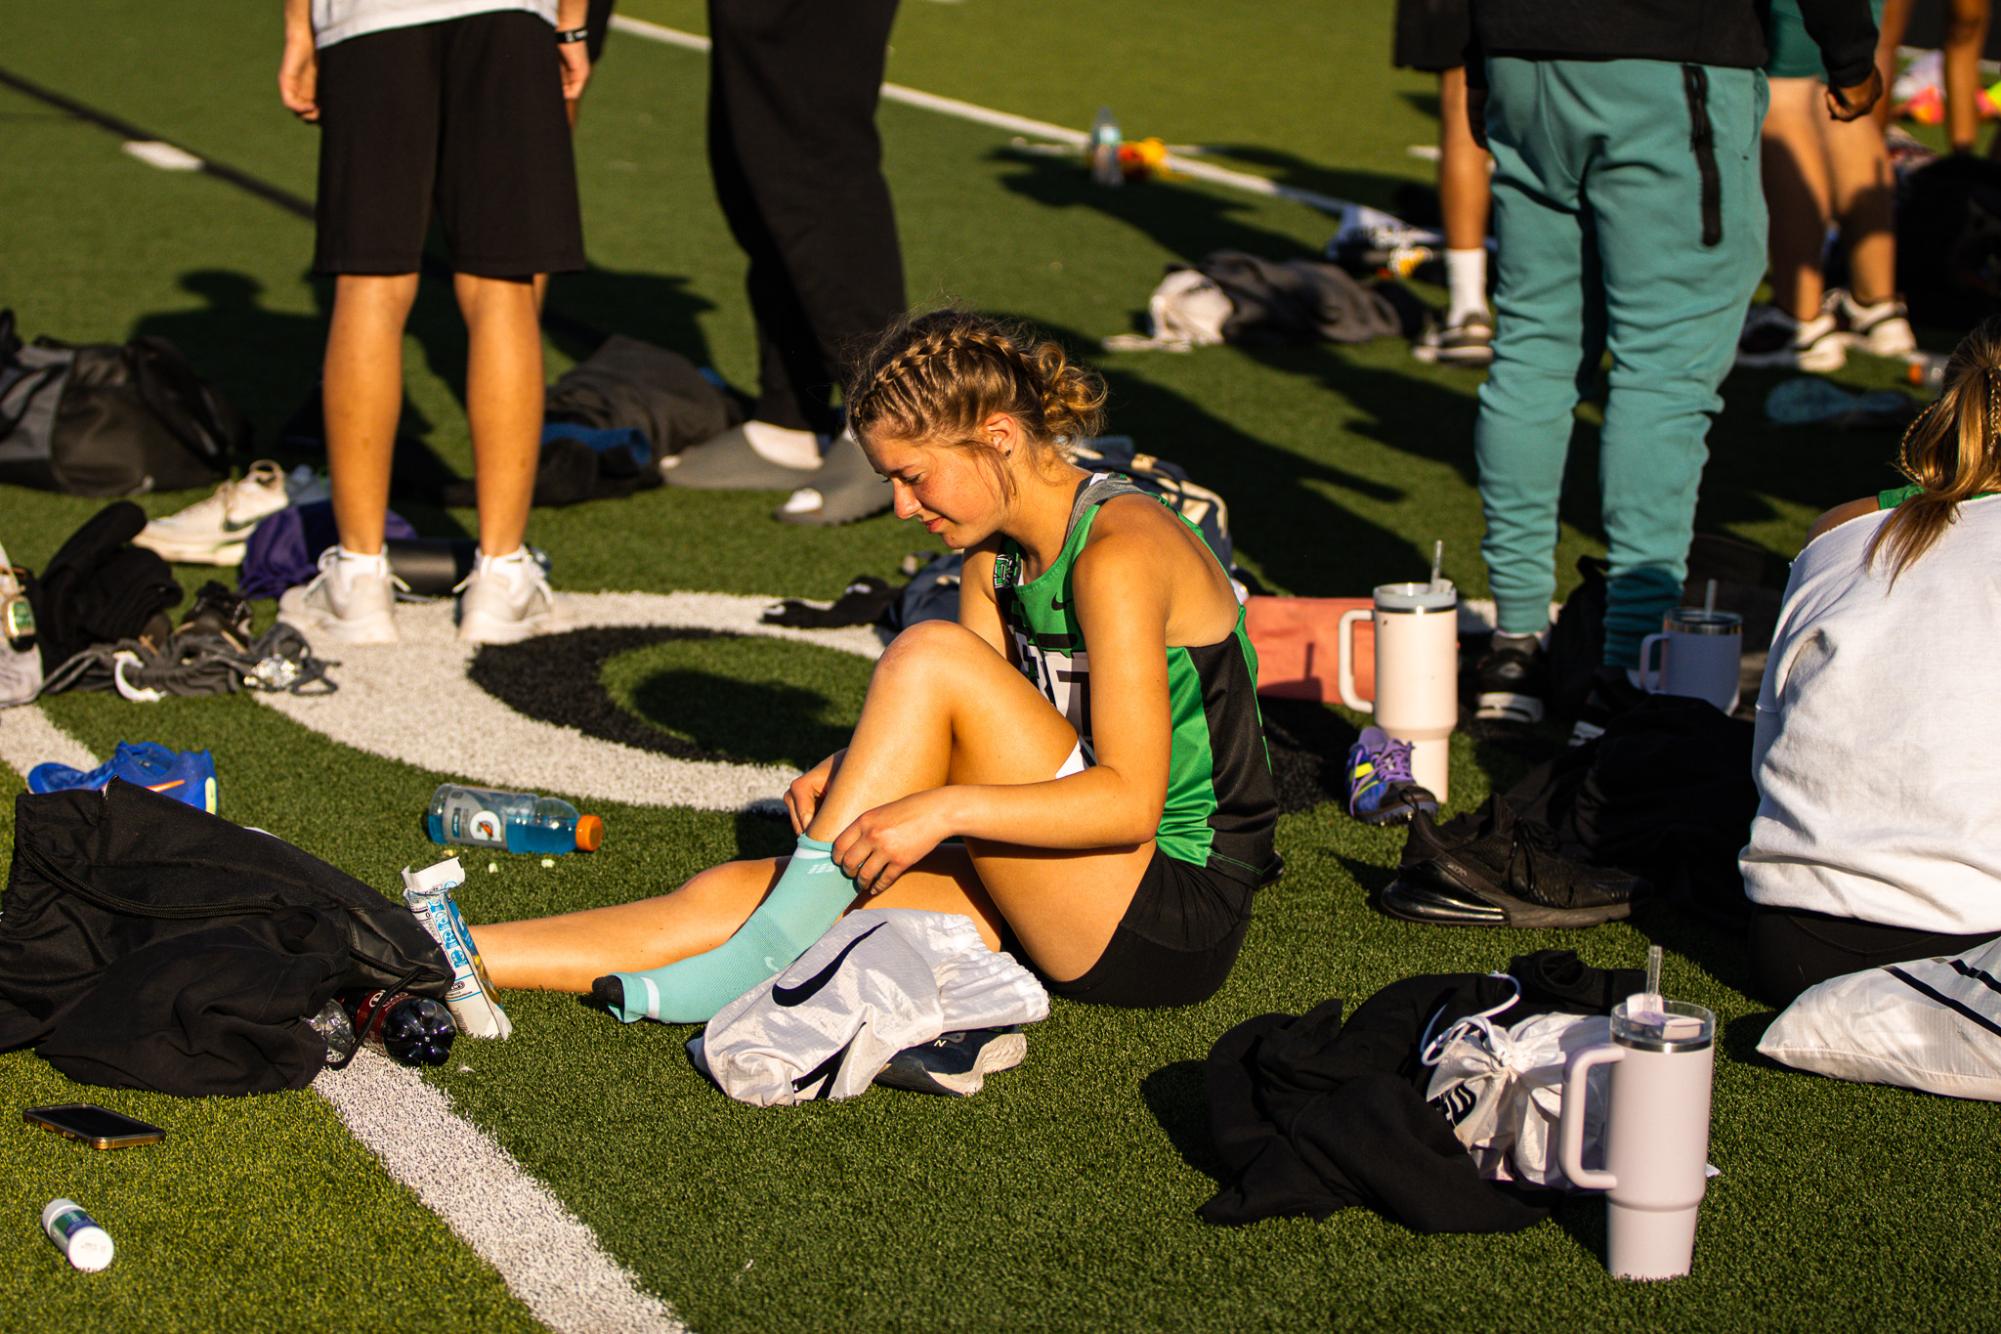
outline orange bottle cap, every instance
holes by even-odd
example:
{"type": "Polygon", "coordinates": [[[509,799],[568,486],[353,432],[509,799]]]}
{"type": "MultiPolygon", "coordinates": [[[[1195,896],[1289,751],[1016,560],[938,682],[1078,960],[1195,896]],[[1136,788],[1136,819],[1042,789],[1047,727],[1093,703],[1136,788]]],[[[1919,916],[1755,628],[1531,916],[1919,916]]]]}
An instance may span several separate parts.
{"type": "Polygon", "coordinates": [[[603,824],[601,818],[593,814],[579,816],[575,832],[575,840],[577,848],[582,851],[595,851],[600,847],[603,837],[603,824]]]}

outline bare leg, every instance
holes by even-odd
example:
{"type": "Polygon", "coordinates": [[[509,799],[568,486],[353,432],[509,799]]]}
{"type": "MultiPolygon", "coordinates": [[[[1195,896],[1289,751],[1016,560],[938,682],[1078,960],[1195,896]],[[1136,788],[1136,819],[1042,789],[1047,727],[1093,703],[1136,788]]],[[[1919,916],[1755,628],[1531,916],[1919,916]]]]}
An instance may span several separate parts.
{"type": "MultiPolygon", "coordinates": [[[[933,620],[904,631],[880,660],[846,757],[807,829],[812,836],[832,841],[860,813],[918,791],[946,784],[1016,784],[1052,779],[1076,743],[1076,733],[1034,687],[987,643],[955,623],[933,620]]],[[[978,879],[1038,965],[1057,979],[1080,977],[1098,959],[1129,904],[1153,849],[1150,842],[1133,848],[1062,852],[970,842],[978,879]]]]}
{"type": "MultiPolygon", "coordinates": [[[[978,637],[952,622],[926,622],[904,632],[879,661],[849,750],[808,830],[829,840],[864,810],[945,783],[1027,783],[1052,778],[1075,745],[1075,733],[1025,678],[978,637]]],[[[981,844],[964,852],[942,849],[866,904],[962,913],[975,919],[989,943],[997,943],[998,916],[1004,915],[1033,959],[1053,977],[1074,979],[1096,962],[1126,909],[1152,851],[1151,842],[1136,848],[1061,853],[981,844]]],[[[593,979],[609,971],[653,967],[713,949],[738,929],[776,882],[780,862],[734,862],[699,874],[672,895],[553,918],[483,927],[474,934],[496,985],[587,991],[593,979]]]]}
{"type": "Polygon", "coordinates": [[[1943,83],[1948,143],[1954,152],[1972,152],[1980,124],[1977,100],[1980,84],[1978,64],[1990,24],[1990,0],[1949,0],[1943,47],[1943,83]]]}
{"type": "Polygon", "coordinates": [[[1892,178],[1888,155],[1881,130],[1867,117],[1845,124],[1825,117],[1821,129],[1831,174],[1833,216],[1838,219],[1849,257],[1850,286],[1855,300],[1866,306],[1891,298],[1896,292],[1892,178]]]}
{"type": "Polygon", "coordinates": [[[1879,40],[1876,55],[1876,64],[1883,83],[1884,93],[1870,113],[1880,131],[1887,131],[1891,112],[1891,92],[1897,73],[1897,50],[1902,42],[1914,0],[1886,0],[1879,26],[1879,40]]]}
{"type": "Polygon", "coordinates": [[[1773,79],[1770,83],[1770,103],[1762,133],[1763,182],[1770,216],[1769,236],[1770,274],[1774,305],[1803,322],[1818,315],[1823,299],[1822,255],[1829,213],[1829,189],[1824,147],[1816,118],[1827,118],[1819,99],[1821,84],[1813,79],[1773,79]]]}
{"type": "Polygon", "coordinates": [[[1473,137],[1467,119],[1466,70],[1459,68],[1440,73],[1441,127],[1439,189],[1446,248],[1456,250],[1484,248],[1491,205],[1491,175],[1489,154],[1473,137]]]}
{"type": "MultiPolygon", "coordinates": [[[[712,949],[726,941],[744,922],[776,882],[788,859],[732,861],[699,873],[672,894],[542,919],[481,926],[473,933],[491,979],[499,987],[589,993],[593,981],[608,972],[650,969],[712,949]]],[[[945,848],[905,874],[889,890],[856,906],[918,909],[970,916],[990,947],[998,948],[1000,919],[963,850],[945,848]]]]}
{"type": "Polygon", "coordinates": [[[323,406],[335,518],[343,547],[367,555],[382,550],[396,428],[403,395],[402,343],[405,324],[417,292],[417,274],[338,276],[323,368],[323,406]]]}
{"type": "Polygon", "coordinates": [[[467,413],[474,446],[480,550],[490,556],[503,556],[518,550],[524,538],[537,467],[544,398],[542,346],[539,319],[539,284],[533,281],[483,277],[456,273],[455,290],[468,329],[467,413]]]}

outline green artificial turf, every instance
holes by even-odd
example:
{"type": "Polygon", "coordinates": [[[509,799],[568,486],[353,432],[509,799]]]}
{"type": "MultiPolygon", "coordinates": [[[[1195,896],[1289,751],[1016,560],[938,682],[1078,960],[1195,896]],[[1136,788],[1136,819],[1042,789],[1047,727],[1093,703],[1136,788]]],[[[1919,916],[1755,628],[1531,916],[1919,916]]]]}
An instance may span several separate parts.
{"type": "MultiPolygon", "coordinates": [[[[1713,1007],[1721,1023],[1710,1184],[1693,1276],[1671,1285],[1616,1285],[1599,1265],[1600,1209],[1584,1201],[1513,1237],[1419,1237],[1363,1211],[1220,1231],[1192,1213],[1214,1188],[1198,1063],[1226,1027],[1430,971],[1488,970],[1529,949],[1568,945],[1598,966],[1636,965],[1650,937],[1624,924],[1575,933],[1451,931],[1396,922],[1368,906],[1395,866],[1401,836],[1356,825],[1330,803],[1282,819],[1286,879],[1260,896],[1240,965],[1216,998],[1186,1010],[1126,1013],[1062,1003],[1030,1033],[1029,1061],[966,1103],[879,1091],[847,1104],[758,1112],[722,1099],[689,1069],[682,1028],[617,1025],[568,997],[509,992],[513,1039],[463,1043],[431,1080],[593,1229],[609,1252],[698,1329],[929,1327],[1740,1327],[1961,1325],[1983,1320],[2000,1275],[1983,1188],[1995,1156],[1991,1108],[1791,1074],[1754,1054],[1767,1013],[1747,996],[1742,940],[1732,930],[1656,917],[1669,993],[1713,1007]]],[[[1035,320],[1105,371],[1114,428],[1225,494],[1242,562],[1277,591],[1342,596],[1425,569],[1436,537],[1462,589],[1483,592],[1471,443],[1476,375],[1415,364],[1402,344],[1111,356],[1090,349],[1130,325],[1165,264],[1231,246],[1278,257],[1316,252],[1335,224],[1311,209],[1181,180],[1099,191],[1074,162],[1019,152],[1007,133],[888,103],[880,117],[913,301],[957,300],[1035,320]]],[[[505,1328],[528,1321],[496,1276],[377,1168],[313,1094],[194,1102],[72,1085],[28,1053],[0,1056],[0,1328],[505,1328]],[[95,1100],[169,1127],[166,1145],[101,1155],[10,1124],[18,1105],[95,1100]],[[72,1274],[34,1228],[40,1206],[57,1193],[79,1197],[115,1234],[121,1258],[104,1276],[72,1274]]],[[[1432,168],[1406,151],[1435,137],[1430,79],[1388,69],[1388,0],[1298,9],[1103,0],[1059,6],[907,0],[889,65],[894,81],[1079,128],[1109,104],[1128,132],[1211,149],[1219,163],[1385,207],[1432,168]]],[[[164,333],[247,410],[267,443],[313,382],[326,293],[307,277],[311,225],[214,177],[156,172],[120,152],[116,138],[0,87],[0,295],[27,331],[86,341],[164,333]]],[[[700,56],[619,35],[593,86],[577,141],[592,270],[554,284],[550,373],[591,350],[576,326],[638,335],[750,385],[755,358],[738,254],[713,202],[701,140],[706,75],[700,56]]],[[[1,67],[309,198],[315,138],[276,104],[277,8],[82,0],[11,14],[1,67]]],[[[49,718],[100,754],[127,736],[215,752],[225,817],[271,830],[378,887],[436,856],[418,817],[439,773],[348,750],[244,696],[138,706],[100,695],[46,700],[49,718]]],[[[858,572],[887,576],[927,535],[882,518],[832,532],[770,522],[778,496],[659,492],[534,515],[529,539],[552,553],[559,589],[713,590],[832,598],[858,572]]],[[[749,762],[810,763],[857,714],[865,663],[777,640],[683,639],[613,655],[599,683],[650,730],[749,762]]],[[[474,924],[641,898],[731,855],[781,852],[785,828],[767,817],[594,803],[607,822],[603,851],[554,861],[469,854],[462,904],[474,924]]],[[[1727,385],[1698,522],[1785,556],[1820,509],[1884,484],[1890,438],[1766,426],[1761,401],[1778,376],[1738,375],[1727,385]]],[[[461,475],[472,458],[459,405],[463,339],[446,293],[431,290],[407,339],[408,434],[461,475]]],[[[38,567],[99,503],[0,487],[0,537],[14,560],[38,567]]],[[[1580,414],[1558,569],[1599,549],[1590,408],[1580,414]]],[[[1454,738],[1454,807],[1521,773],[1528,756],[1454,738]]],[[[630,0],[621,13],[699,30],[693,0],[630,0]]],[[[468,532],[471,512],[399,505],[429,533],[468,532]]],[[[1843,383],[1894,384],[1895,368],[1858,358],[1843,383]]],[[[159,514],[197,494],[142,497],[159,514]]]]}

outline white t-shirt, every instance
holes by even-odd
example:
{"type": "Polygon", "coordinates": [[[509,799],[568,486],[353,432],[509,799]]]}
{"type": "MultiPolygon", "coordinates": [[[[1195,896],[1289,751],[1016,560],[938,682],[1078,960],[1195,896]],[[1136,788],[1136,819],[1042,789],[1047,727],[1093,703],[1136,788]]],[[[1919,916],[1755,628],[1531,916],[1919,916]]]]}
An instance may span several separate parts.
{"type": "Polygon", "coordinates": [[[1866,549],[1890,512],[1853,519],[1813,540],[1795,561],[1758,702],[1753,764],[1761,801],[1741,863],[1748,896],[1757,903],[1945,934],[2001,933],[2001,497],[1966,502],[1939,541],[1891,585],[1887,552],[1865,570],[1866,549]]]}
{"type": "Polygon", "coordinates": [[[380,31],[436,23],[488,12],[523,11],[541,16],[553,26],[557,20],[557,0],[312,0],[311,13],[316,49],[323,49],[350,38],[380,31]]]}

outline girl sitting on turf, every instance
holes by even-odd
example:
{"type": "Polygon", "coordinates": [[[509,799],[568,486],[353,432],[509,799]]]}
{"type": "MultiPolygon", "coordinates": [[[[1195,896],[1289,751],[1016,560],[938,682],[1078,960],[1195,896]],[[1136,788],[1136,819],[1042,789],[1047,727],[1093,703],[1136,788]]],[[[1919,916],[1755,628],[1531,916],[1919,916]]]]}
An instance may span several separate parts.
{"type": "Polygon", "coordinates": [[[1212,995],[1230,971],[1247,927],[1252,891],[1274,867],[1275,794],[1255,696],[1255,661],[1230,579],[1193,527],[1116,475],[1090,475],[1065,460],[1056,442],[1096,431],[1104,386],[1051,343],[980,316],[944,310],[893,327],[864,361],[846,397],[849,425],[893,493],[895,512],[966,552],[959,618],[907,628],[878,661],[850,745],[793,781],[784,798],[799,842],[791,858],[724,863],[658,899],[479,929],[477,942],[497,986],[587,991],[621,1018],[697,1022],[786,967],[853,905],[915,908],[970,916],[990,945],[1023,951],[1057,995],[1128,1007],[1193,1003],[1212,995]]]}
{"type": "Polygon", "coordinates": [[[1899,468],[1914,484],[1832,509],[1816,523],[1793,569],[1758,703],[1753,769],[1761,801],[1741,863],[1753,909],[1753,980],[1761,997],[1779,1006],[1826,978],[1892,963],[1960,953],[2001,934],[2001,718],[1988,691],[2001,651],[2001,483],[2001,320],[1990,320],[1963,340],[1948,364],[1942,395],[1910,426],[1900,451],[1899,468]]]}

